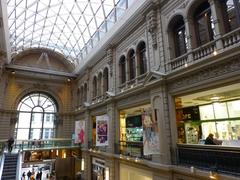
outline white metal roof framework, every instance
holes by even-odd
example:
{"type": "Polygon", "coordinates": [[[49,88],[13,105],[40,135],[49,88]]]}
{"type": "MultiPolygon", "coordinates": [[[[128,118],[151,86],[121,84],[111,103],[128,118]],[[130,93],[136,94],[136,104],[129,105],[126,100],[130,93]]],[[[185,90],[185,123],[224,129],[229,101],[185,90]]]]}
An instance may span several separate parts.
{"type": "Polygon", "coordinates": [[[47,48],[62,54],[75,65],[81,63],[81,61],[111,28],[117,20],[119,20],[125,11],[135,0],[30,0],[7,0],[8,20],[10,36],[11,53],[17,53],[29,48],[47,48]]]}

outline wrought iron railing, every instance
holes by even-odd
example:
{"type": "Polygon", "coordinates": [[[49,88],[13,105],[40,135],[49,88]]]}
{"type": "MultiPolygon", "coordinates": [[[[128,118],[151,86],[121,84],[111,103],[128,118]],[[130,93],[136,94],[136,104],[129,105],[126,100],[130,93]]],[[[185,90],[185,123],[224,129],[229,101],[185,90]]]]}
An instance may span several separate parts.
{"type": "Polygon", "coordinates": [[[177,149],[177,162],[179,165],[190,166],[188,167],[193,166],[198,168],[207,169],[207,170],[221,172],[234,175],[240,176],[240,147],[230,147],[218,145],[202,145],[178,144],[177,149]]]}

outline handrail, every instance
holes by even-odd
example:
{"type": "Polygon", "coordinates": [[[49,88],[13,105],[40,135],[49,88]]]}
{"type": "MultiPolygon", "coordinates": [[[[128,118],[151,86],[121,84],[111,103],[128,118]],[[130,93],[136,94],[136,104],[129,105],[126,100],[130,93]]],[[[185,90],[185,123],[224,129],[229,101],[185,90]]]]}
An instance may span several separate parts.
{"type": "Polygon", "coordinates": [[[18,158],[17,162],[16,175],[16,180],[22,179],[21,178],[21,157],[22,157],[20,152],[18,152],[18,158]]]}
{"type": "Polygon", "coordinates": [[[5,154],[3,152],[2,155],[0,163],[0,180],[2,176],[3,167],[5,158],[5,154]]]}
{"type": "MultiPolygon", "coordinates": [[[[35,149],[50,148],[54,148],[71,147],[79,147],[79,145],[74,143],[73,140],[74,139],[66,138],[56,138],[52,139],[48,139],[30,140],[15,140],[14,147],[16,149],[21,150],[19,151],[35,149]]],[[[0,144],[2,145],[3,148],[5,146],[6,140],[0,140],[0,144]]]]}

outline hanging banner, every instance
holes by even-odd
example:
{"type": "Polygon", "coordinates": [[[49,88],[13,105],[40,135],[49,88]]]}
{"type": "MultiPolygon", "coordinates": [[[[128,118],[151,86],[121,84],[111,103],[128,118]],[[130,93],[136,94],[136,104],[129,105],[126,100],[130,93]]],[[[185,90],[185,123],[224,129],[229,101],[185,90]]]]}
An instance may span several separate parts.
{"type": "Polygon", "coordinates": [[[150,109],[147,109],[142,115],[143,133],[143,151],[144,155],[159,154],[160,154],[159,137],[159,131],[157,123],[157,117],[155,111],[154,112],[150,109]]]}
{"type": "Polygon", "coordinates": [[[84,143],[85,126],[85,121],[75,121],[75,143],[84,143]]]}
{"type": "Polygon", "coordinates": [[[96,116],[96,146],[107,146],[108,144],[108,126],[109,116],[107,115],[104,115],[100,116],[96,116]]]}

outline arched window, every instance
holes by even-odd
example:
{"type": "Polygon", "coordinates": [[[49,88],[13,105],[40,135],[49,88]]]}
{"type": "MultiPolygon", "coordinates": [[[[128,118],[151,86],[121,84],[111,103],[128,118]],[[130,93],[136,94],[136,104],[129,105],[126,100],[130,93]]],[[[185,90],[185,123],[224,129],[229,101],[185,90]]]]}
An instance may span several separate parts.
{"type": "Polygon", "coordinates": [[[82,84],[80,94],[80,105],[82,105],[84,101],[84,88],[82,84]]]}
{"type": "Polygon", "coordinates": [[[136,68],[135,57],[135,53],[133,49],[132,48],[129,52],[128,56],[129,70],[129,80],[131,80],[135,78],[136,76],[136,68]]]}
{"type": "Polygon", "coordinates": [[[103,72],[103,91],[105,92],[109,90],[109,77],[108,68],[105,68],[103,72]]]}
{"type": "Polygon", "coordinates": [[[240,0],[223,0],[219,1],[222,3],[223,10],[222,15],[223,13],[224,24],[226,32],[232,31],[233,30],[239,27],[240,27],[240,0]]]}
{"type": "Polygon", "coordinates": [[[97,95],[97,78],[98,77],[94,76],[93,81],[93,89],[92,90],[93,94],[93,98],[95,98],[97,95]]]}
{"type": "Polygon", "coordinates": [[[83,100],[85,102],[87,102],[87,83],[85,83],[84,86],[84,92],[83,95],[84,93],[83,100]]]}
{"type": "Polygon", "coordinates": [[[198,46],[202,45],[212,40],[213,40],[214,34],[214,28],[213,19],[211,13],[210,5],[209,5],[208,1],[206,1],[202,3],[196,8],[194,15],[194,20],[196,24],[195,23],[196,34],[198,46]]]}
{"type": "Polygon", "coordinates": [[[102,72],[100,72],[98,76],[98,82],[97,95],[100,96],[102,95],[102,72]]]}
{"type": "Polygon", "coordinates": [[[119,65],[120,71],[120,80],[121,84],[125,83],[126,81],[126,61],[125,56],[122,56],[120,59],[119,65]]]}
{"type": "Polygon", "coordinates": [[[147,64],[146,51],[146,47],[145,42],[140,42],[137,48],[138,59],[139,67],[139,75],[145,74],[147,71],[147,64]]]}
{"type": "Polygon", "coordinates": [[[45,139],[54,138],[55,136],[55,123],[57,110],[57,106],[54,100],[49,96],[45,94],[41,93],[33,93],[29,95],[28,95],[21,100],[19,104],[17,109],[19,113],[18,116],[18,120],[15,127],[15,138],[19,140],[38,139],[45,139]]]}
{"type": "Polygon", "coordinates": [[[80,106],[81,102],[81,91],[79,87],[77,90],[77,107],[80,106]]]}
{"type": "Polygon", "coordinates": [[[169,30],[170,32],[169,37],[171,45],[174,49],[173,50],[174,56],[175,58],[180,56],[186,53],[187,51],[187,40],[186,35],[185,24],[182,16],[181,15],[177,15],[177,16],[173,18],[169,25],[169,30]]]}

